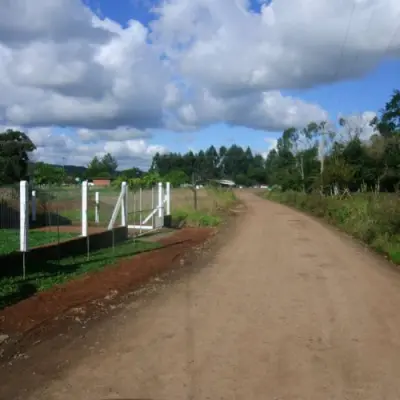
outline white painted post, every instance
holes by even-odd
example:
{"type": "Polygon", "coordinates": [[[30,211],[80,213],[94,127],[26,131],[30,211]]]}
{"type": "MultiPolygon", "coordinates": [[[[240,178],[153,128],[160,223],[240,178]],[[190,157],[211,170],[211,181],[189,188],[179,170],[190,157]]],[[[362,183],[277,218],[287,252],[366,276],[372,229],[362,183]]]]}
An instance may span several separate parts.
{"type": "Polygon", "coordinates": [[[127,227],[127,192],[128,194],[127,187],[127,181],[126,183],[125,181],[121,183],[122,200],[121,205],[121,226],[127,227]]]}
{"type": "Polygon", "coordinates": [[[20,251],[25,253],[28,249],[27,243],[28,241],[28,185],[27,181],[21,181],[20,184],[20,251]]]}
{"type": "MultiPolygon", "coordinates": [[[[154,186],[152,186],[151,191],[151,209],[154,210],[155,202],[155,193],[154,186]]],[[[152,212],[151,222],[151,226],[153,230],[155,227],[155,221],[154,212],[152,212]]]]}
{"type": "Polygon", "coordinates": [[[28,185],[27,181],[21,181],[20,184],[20,250],[23,254],[23,280],[26,276],[26,253],[28,249],[28,238],[29,220],[28,197],[28,185]]]}
{"type": "Polygon", "coordinates": [[[82,225],[81,230],[81,236],[86,237],[88,236],[88,220],[87,216],[88,200],[88,181],[86,180],[82,182],[82,200],[81,221],[82,225]]]}
{"type": "Polygon", "coordinates": [[[165,201],[166,205],[165,213],[167,216],[171,215],[171,193],[170,182],[167,182],[166,185],[166,196],[165,194],[166,202],[165,201]]]}
{"type": "Polygon", "coordinates": [[[33,222],[37,221],[36,220],[37,211],[36,204],[36,191],[34,190],[32,190],[31,205],[31,217],[33,222]]]}
{"type": "Polygon", "coordinates": [[[99,222],[99,201],[100,199],[99,192],[95,192],[95,223],[98,224],[99,222]]]}
{"type": "Polygon", "coordinates": [[[164,183],[160,182],[158,184],[158,216],[161,220],[163,217],[163,211],[164,207],[163,200],[163,184],[164,183]]]}
{"type": "Polygon", "coordinates": [[[143,191],[141,186],[139,189],[139,228],[139,234],[143,233],[142,232],[143,216],[142,211],[143,213],[143,191]]]}

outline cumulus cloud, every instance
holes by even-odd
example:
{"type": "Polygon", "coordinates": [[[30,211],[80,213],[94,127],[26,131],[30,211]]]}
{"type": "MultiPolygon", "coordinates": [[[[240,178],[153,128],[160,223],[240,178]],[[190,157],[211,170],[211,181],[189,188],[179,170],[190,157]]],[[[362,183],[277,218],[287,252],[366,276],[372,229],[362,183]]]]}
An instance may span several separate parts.
{"type": "Polygon", "coordinates": [[[187,132],[218,122],[271,131],[281,130],[293,125],[301,126],[312,120],[326,119],[328,115],[320,106],[282,94],[282,90],[310,88],[342,79],[359,77],[370,71],[385,58],[400,56],[400,28],[398,24],[399,0],[289,0],[261,1],[259,13],[248,9],[248,0],[164,0],[155,10],[158,15],[149,27],[133,19],[124,25],[95,13],[80,0],[2,0],[0,17],[0,123],[31,128],[55,126],[75,128],[82,145],[100,140],[101,145],[121,141],[131,153],[141,146],[151,128],[164,128],[187,132]]]}
{"type": "Polygon", "coordinates": [[[400,56],[400,35],[396,36],[400,3],[396,0],[338,0],[279,0],[262,4],[260,13],[254,13],[247,9],[247,0],[168,0],[158,8],[159,18],[153,25],[155,37],[185,77],[204,85],[220,96],[229,96],[256,91],[308,88],[320,84],[362,75],[368,71],[386,56],[400,56]],[[355,56],[359,62],[354,63],[355,56]]]}
{"type": "Polygon", "coordinates": [[[151,135],[134,129],[124,128],[120,128],[114,131],[90,131],[86,129],[66,132],[65,133],[51,127],[30,128],[26,129],[20,126],[0,126],[0,133],[9,129],[25,131],[37,148],[30,157],[34,161],[42,161],[55,164],[76,165],[86,166],[96,155],[100,157],[110,152],[117,160],[120,169],[136,167],[147,169],[150,165],[153,157],[157,152],[163,154],[169,150],[164,146],[155,144],[150,144],[145,140],[151,135]],[[91,139],[95,136],[95,141],[91,139]]]}
{"type": "Polygon", "coordinates": [[[162,126],[163,111],[162,106],[165,94],[164,88],[168,81],[168,71],[162,63],[156,50],[148,44],[147,28],[137,21],[130,21],[126,29],[111,20],[101,20],[78,0],[45,0],[34,4],[28,0],[7,1],[2,6],[0,21],[0,117],[8,123],[32,126],[42,125],[83,126],[87,128],[113,128],[123,125],[133,126],[140,129],[162,126]]]}
{"type": "Polygon", "coordinates": [[[376,117],[376,112],[366,111],[360,114],[344,115],[339,116],[345,122],[342,127],[338,130],[338,138],[341,140],[349,140],[358,137],[362,140],[366,140],[370,139],[373,134],[377,133],[376,128],[370,125],[371,121],[376,117]]]}
{"type": "Polygon", "coordinates": [[[219,122],[221,120],[229,124],[247,126],[255,129],[276,130],[282,129],[282,127],[299,126],[306,124],[309,120],[318,121],[323,120],[327,118],[327,113],[320,107],[316,105],[307,104],[300,100],[291,97],[285,96],[276,91],[256,93],[248,95],[222,99],[214,96],[210,91],[203,89],[198,92],[197,96],[190,102],[182,102],[176,109],[176,114],[169,121],[171,127],[179,130],[179,127],[190,127],[194,128],[200,126],[219,122]]]}
{"type": "Polygon", "coordinates": [[[152,134],[148,131],[142,131],[135,128],[125,127],[119,127],[115,129],[100,129],[96,130],[84,128],[77,129],[77,134],[83,142],[93,142],[98,140],[121,141],[129,140],[134,139],[148,139],[152,137],[152,134]]]}

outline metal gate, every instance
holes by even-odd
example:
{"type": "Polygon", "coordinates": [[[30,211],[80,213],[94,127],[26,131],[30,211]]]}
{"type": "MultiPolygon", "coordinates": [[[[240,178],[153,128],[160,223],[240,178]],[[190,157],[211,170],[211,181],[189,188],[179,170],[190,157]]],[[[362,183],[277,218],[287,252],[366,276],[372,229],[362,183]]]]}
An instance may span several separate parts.
{"type": "Polygon", "coordinates": [[[171,215],[171,197],[170,182],[164,183],[160,182],[155,186],[149,189],[139,188],[135,190],[130,190],[124,181],[121,186],[121,191],[109,223],[108,229],[112,229],[119,214],[121,215],[121,225],[137,231],[139,234],[145,231],[149,231],[163,228],[165,217],[171,215]]]}

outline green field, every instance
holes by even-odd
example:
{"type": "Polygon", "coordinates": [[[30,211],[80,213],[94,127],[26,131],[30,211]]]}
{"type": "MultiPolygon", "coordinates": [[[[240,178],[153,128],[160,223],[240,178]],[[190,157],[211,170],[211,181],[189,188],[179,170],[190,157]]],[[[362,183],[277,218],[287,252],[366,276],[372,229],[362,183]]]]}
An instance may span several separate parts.
{"type": "MultiPolygon", "coordinates": [[[[51,243],[55,243],[59,241],[63,241],[68,240],[77,236],[77,233],[68,233],[46,232],[34,230],[30,230],[28,237],[28,242],[29,248],[31,248],[51,243]]],[[[20,241],[20,234],[19,230],[15,229],[0,229],[0,255],[8,254],[14,251],[19,251],[20,241]]]]}
{"type": "Polygon", "coordinates": [[[0,309],[17,302],[34,294],[34,293],[46,290],[58,284],[62,284],[66,282],[88,273],[100,270],[106,267],[115,264],[117,260],[131,257],[139,253],[161,247],[158,243],[150,242],[129,240],[112,248],[104,249],[91,253],[89,259],[84,255],[72,257],[46,262],[42,265],[27,265],[26,274],[26,280],[22,276],[6,277],[0,278],[0,309]]]}

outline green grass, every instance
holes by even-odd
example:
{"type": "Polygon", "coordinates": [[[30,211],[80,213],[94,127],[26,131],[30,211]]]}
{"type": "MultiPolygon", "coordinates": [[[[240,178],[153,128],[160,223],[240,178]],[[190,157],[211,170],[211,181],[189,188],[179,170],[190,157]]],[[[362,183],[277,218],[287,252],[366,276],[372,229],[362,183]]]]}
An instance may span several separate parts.
{"type": "Polygon", "coordinates": [[[198,192],[202,195],[199,202],[199,206],[196,211],[193,207],[193,203],[191,206],[188,204],[183,205],[172,210],[172,217],[173,225],[179,225],[181,222],[188,226],[205,227],[215,227],[221,224],[223,220],[223,213],[235,204],[237,201],[234,191],[209,188],[207,189],[202,189],[198,192]]]}
{"type": "MultiPolygon", "coordinates": [[[[28,242],[29,248],[35,247],[55,242],[68,240],[77,236],[77,233],[68,233],[46,232],[31,230],[28,237],[28,242]]],[[[0,229],[0,255],[8,254],[14,251],[18,251],[20,244],[20,234],[19,230],[13,229],[0,229]]]]}
{"type": "Polygon", "coordinates": [[[115,265],[118,260],[132,257],[136,254],[146,251],[152,250],[160,247],[160,244],[152,242],[138,241],[130,240],[116,246],[113,252],[113,248],[104,249],[91,253],[89,260],[86,255],[61,259],[59,262],[55,260],[43,263],[43,265],[27,265],[26,271],[27,275],[25,280],[20,276],[6,277],[0,278],[0,309],[17,302],[32,295],[37,292],[44,291],[49,289],[56,285],[62,284],[86,274],[104,269],[106,267],[115,265]]]}
{"type": "Polygon", "coordinates": [[[388,256],[395,264],[400,264],[400,200],[398,194],[380,194],[376,195],[371,193],[363,194],[354,194],[350,197],[341,199],[336,197],[323,197],[318,194],[305,194],[297,192],[267,192],[264,197],[302,210],[324,219],[367,244],[377,251],[388,256]]]}

